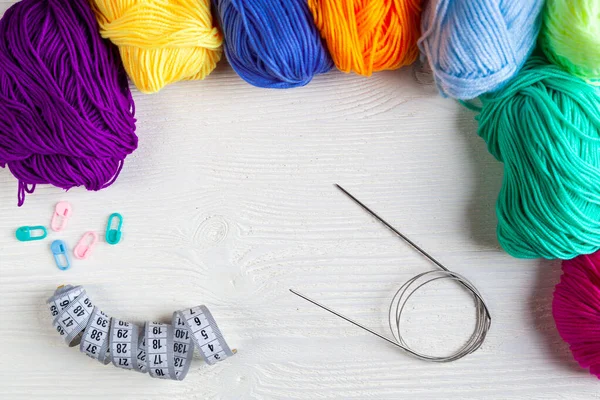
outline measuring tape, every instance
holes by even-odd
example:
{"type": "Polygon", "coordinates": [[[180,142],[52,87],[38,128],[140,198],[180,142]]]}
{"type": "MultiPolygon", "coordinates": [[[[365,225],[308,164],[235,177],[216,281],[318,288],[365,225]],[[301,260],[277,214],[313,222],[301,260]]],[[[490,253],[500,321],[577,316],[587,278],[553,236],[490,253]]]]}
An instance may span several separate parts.
{"type": "Polygon", "coordinates": [[[105,365],[111,363],[117,367],[149,374],[155,378],[178,380],[183,380],[188,372],[194,348],[198,348],[206,363],[212,365],[236,353],[229,348],[208,308],[202,305],[174,312],[171,324],[147,322],[142,329],[136,324],[110,317],[93,304],[82,286],[60,286],[47,302],[53,321],[53,326],[70,347],[78,345],[81,352],[105,365]]]}

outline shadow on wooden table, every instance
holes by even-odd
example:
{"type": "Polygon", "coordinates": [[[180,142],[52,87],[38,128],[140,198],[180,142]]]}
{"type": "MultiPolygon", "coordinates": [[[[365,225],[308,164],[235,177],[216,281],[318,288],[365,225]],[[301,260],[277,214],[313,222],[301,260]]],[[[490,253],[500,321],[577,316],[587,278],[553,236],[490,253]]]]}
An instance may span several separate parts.
{"type": "Polygon", "coordinates": [[[476,113],[461,105],[456,115],[455,124],[457,129],[466,141],[469,150],[468,155],[468,160],[472,165],[470,169],[474,176],[474,187],[471,191],[471,198],[465,210],[465,217],[468,223],[472,240],[485,247],[500,248],[496,238],[496,230],[497,220],[495,212],[495,203],[501,186],[503,173],[503,164],[496,160],[487,150],[485,141],[478,136],[477,131],[478,124],[475,120],[476,113]]]}

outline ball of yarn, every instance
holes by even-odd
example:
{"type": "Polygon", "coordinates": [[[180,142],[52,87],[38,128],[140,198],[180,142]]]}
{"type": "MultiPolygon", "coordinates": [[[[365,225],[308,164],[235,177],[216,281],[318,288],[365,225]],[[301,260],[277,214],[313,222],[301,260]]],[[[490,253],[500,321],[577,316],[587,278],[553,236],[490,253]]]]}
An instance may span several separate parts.
{"type": "Polygon", "coordinates": [[[487,143],[488,149],[495,158],[504,163],[504,176],[496,207],[498,222],[497,234],[500,243],[507,252],[516,257],[531,258],[535,257],[570,259],[580,254],[588,254],[600,249],[600,90],[565,72],[542,57],[534,55],[525,65],[522,71],[501,90],[481,96],[482,105],[481,112],[477,117],[479,124],[478,133],[487,143]]]}
{"type": "Polygon", "coordinates": [[[25,193],[32,193],[36,184],[51,184],[64,189],[83,185],[89,190],[99,190],[113,183],[121,170],[125,157],[136,149],[134,107],[125,72],[122,67],[117,49],[99,37],[97,24],[87,0],[24,0],[9,7],[0,22],[0,166],[7,166],[19,182],[19,205],[23,204],[25,193]]]}
{"type": "Polygon", "coordinates": [[[419,22],[421,10],[420,0],[307,0],[316,24],[326,42],[332,57],[338,69],[347,73],[351,71],[361,75],[370,76],[373,72],[396,69],[414,62],[418,54],[416,43],[420,35],[419,22]]]}
{"type": "Polygon", "coordinates": [[[215,0],[221,21],[221,25],[225,39],[225,53],[233,69],[245,80],[254,86],[270,88],[287,88],[303,86],[310,82],[314,75],[329,71],[334,66],[321,39],[305,0],[215,0]]]}
{"type": "Polygon", "coordinates": [[[557,329],[563,340],[568,343],[575,360],[584,368],[589,368],[590,373],[600,378],[600,252],[589,255],[581,255],[571,260],[562,261],[563,274],[560,283],[556,286],[553,299],[552,310],[557,329]]]}
{"type": "Polygon", "coordinates": [[[419,46],[431,65],[438,88],[442,94],[459,99],[472,99],[486,92],[497,90],[517,73],[533,50],[535,46],[540,26],[540,14],[545,0],[510,0],[501,2],[497,0],[429,0],[425,6],[421,21],[422,36],[419,40],[419,46]]]}
{"type": "Polygon", "coordinates": [[[214,26],[210,8],[210,0],[92,0],[102,37],[109,39],[118,46],[124,66],[130,78],[140,91],[146,93],[156,92],[168,84],[183,80],[195,80],[204,79],[215,67],[221,56],[222,50],[222,36],[218,29],[214,26]]]}
{"type": "Polygon", "coordinates": [[[582,78],[595,85],[600,85],[600,0],[547,0],[543,20],[543,25],[540,35],[540,42],[546,55],[550,60],[573,74],[582,78]]]}

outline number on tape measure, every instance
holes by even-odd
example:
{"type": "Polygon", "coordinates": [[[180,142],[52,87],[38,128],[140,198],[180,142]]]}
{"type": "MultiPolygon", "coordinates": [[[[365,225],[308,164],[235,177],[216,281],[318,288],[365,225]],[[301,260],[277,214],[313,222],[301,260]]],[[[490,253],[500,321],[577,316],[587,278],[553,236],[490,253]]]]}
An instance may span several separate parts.
{"type": "Polygon", "coordinates": [[[163,324],[156,322],[147,322],[142,330],[135,324],[110,317],[99,309],[95,307],[81,286],[60,286],[47,302],[53,321],[53,326],[69,346],[79,345],[80,351],[103,364],[113,363],[117,367],[149,373],[153,377],[164,379],[183,380],[188,372],[194,349],[198,348],[201,355],[208,364],[213,364],[234,354],[225,341],[212,315],[205,306],[199,306],[173,313],[171,324],[163,324]]]}

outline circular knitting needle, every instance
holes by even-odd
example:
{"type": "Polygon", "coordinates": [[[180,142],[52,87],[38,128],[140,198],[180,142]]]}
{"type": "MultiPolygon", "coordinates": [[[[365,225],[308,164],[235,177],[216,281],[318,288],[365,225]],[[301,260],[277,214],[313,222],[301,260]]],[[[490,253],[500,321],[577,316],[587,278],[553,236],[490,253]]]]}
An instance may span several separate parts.
{"type": "Polygon", "coordinates": [[[477,350],[483,342],[491,325],[491,316],[485,302],[478,291],[471,282],[461,275],[451,271],[420,247],[382,218],[337,183],[336,187],[386,227],[441,269],[430,271],[419,274],[408,281],[397,290],[390,304],[389,311],[389,327],[394,339],[385,336],[334,310],[293,289],[289,289],[292,293],[374,335],[422,360],[437,362],[447,362],[457,360],[477,350]],[[431,356],[411,349],[402,336],[400,329],[401,316],[408,299],[420,288],[430,283],[442,279],[450,279],[456,281],[469,291],[475,301],[476,311],[476,327],[467,342],[457,351],[447,356],[431,356]]]}

